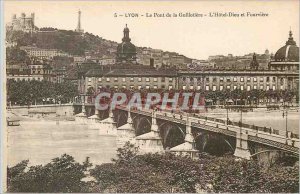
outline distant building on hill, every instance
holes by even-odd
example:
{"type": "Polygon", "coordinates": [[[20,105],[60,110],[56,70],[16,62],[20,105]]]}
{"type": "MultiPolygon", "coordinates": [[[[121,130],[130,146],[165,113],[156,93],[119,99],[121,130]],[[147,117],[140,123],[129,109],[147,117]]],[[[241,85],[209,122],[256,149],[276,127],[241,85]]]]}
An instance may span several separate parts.
{"type": "Polygon", "coordinates": [[[17,18],[16,14],[13,15],[10,23],[6,25],[6,28],[9,30],[17,31],[32,32],[37,31],[37,27],[35,27],[35,14],[33,13],[30,14],[30,16],[26,16],[25,12],[20,15],[22,16],[17,18]]]}
{"type": "Polygon", "coordinates": [[[35,46],[21,46],[20,49],[26,51],[26,53],[30,56],[32,56],[41,59],[53,59],[53,57],[57,56],[66,57],[70,56],[69,54],[57,49],[49,49],[39,48],[35,46]]]}

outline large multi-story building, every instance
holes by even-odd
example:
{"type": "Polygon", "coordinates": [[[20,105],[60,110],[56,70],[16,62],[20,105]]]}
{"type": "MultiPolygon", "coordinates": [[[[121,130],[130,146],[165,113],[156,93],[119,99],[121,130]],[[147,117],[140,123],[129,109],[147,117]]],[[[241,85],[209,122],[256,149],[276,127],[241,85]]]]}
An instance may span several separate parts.
{"type": "Polygon", "coordinates": [[[58,56],[62,56],[66,57],[70,56],[69,54],[64,52],[57,49],[49,49],[39,48],[35,46],[21,46],[20,49],[26,51],[26,53],[30,56],[35,57],[41,59],[53,59],[53,57],[58,56]]]}
{"type": "MultiPolygon", "coordinates": [[[[210,68],[209,70],[185,69],[179,70],[147,68],[136,63],[132,66],[133,53],[126,50],[125,47],[121,50],[119,49],[117,55],[124,59],[129,58],[127,62],[123,62],[121,66],[118,63],[108,69],[92,69],[87,72],[84,77],[85,81],[80,83],[84,83],[84,91],[87,92],[88,88],[92,87],[95,89],[103,87],[118,88],[132,88],[139,89],[143,88],[150,89],[169,89],[192,90],[214,91],[233,90],[237,89],[242,90],[291,90],[298,91],[299,87],[299,49],[294,41],[290,31],[290,36],[285,46],[279,49],[270,63],[268,69],[263,70],[259,68],[260,63],[258,62],[255,54],[252,55],[247,68],[241,69],[232,69],[210,68]],[[128,53],[128,57],[125,57],[126,53],[128,53]]],[[[178,59],[180,63],[185,61],[183,59],[178,59]]],[[[136,49],[128,47],[131,51],[136,49]]],[[[129,31],[127,27],[125,29],[129,31]]],[[[128,38],[129,36],[124,36],[128,38]]]]}
{"type": "Polygon", "coordinates": [[[174,89],[177,85],[176,81],[177,74],[175,71],[165,70],[145,69],[137,68],[135,69],[115,69],[111,70],[107,69],[105,70],[97,69],[91,70],[86,74],[86,78],[85,87],[87,90],[90,87],[97,88],[101,88],[103,87],[119,89],[121,88],[140,89],[174,89]]]}
{"type": "Polygon", "coordinates": [[[17,81],[23,81],[21,80],[27,81],[34,80],[41,81],[45,80],[46,81],[52,81],[53,74],[52,73],[52,67],[47,63],[37,60],[33,60],[28,64],[23,64],[7,65],[7,79],[13,79],[17,81]]]}

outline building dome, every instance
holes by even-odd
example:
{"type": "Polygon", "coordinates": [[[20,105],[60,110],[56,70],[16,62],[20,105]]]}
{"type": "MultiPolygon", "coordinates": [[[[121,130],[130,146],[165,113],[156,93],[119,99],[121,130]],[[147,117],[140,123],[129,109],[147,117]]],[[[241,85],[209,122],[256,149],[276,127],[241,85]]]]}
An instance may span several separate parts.
{"type": "Polygon", "coordinates": [[[299,48],[296,44],[296,43],[293,39],[292,33],[290,30],[289,37],[288,41],[287,41],[285,46],[281,47],[276,53],[274,57],[275,59],[275,61],[284,61],[295,62],[299,62],[299,48]]]}
{"type": "Polygon", "coordinates": [[[118,61],[122,61],[135,60],[136,58],[136,49],[135,45],[130,42],[131,40],[129,36],[129,29],[126,23],[126,27],[124,29],[123,34],[124,32],[124,37],[122,39],[122,43],[119,44],[117,48],[117,59],[118,61]]]}

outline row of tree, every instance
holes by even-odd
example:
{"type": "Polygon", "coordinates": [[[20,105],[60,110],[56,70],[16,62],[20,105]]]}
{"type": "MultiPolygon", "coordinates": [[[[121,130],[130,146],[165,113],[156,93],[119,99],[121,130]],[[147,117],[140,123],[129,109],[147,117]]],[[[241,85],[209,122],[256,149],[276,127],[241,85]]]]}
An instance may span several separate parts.
{"type": "Polygon", "coordinates": [[[63,103],[67,103],[71,101],[78,93],[77,87],[70,82],[66,81],[62,83],[55,83],[47,81],[41,81],[33,80],[29,81],[21,80],[23,81],[7,80],[7,101],[14,105],[21,105],[42,104],[49,103],[49,99],[51,99],[51,102],[55,103],[59,102],[63,103]]]}
{"type": "Polygon", "coordinates": [[[279,163],[273,165],[267,169],[261,167],[256,161],[237,160],[233,157],[228,156],[222,157],[215,157],[207,155],[202,155],[199,160],[195,160],[185,157],[181,157],[170,154],[161,155],[155,154],[138,155],[138,150],[134,145],[127,143],[124,148],[118,149],[117,158],[110,163],[93,166],[88,160],[82,164],[75,161],[73,157],[65,154],[58,158],[56,158],[46,165],[28,166],[28,161],[24,161],[8,169],[8,175],[7,180],[9,192],[36,192],[40,193],[49,192],[91,192],[95,193],[99,192],[138,193],[150,193],[154,192],[161,193],[165,192],[169,193],[173,192],[182,193],[187,192],[192,193],[206,192],[253,193],[259,192],[268,193],[295,193],[299,191],[299,169],[298,162],[291,166],[285,166],[279,163]]]}
{"type": "Polygon", "coordinates": [[[298,94],[296,91],[290,90],[266,90],[268,91],[254,89],[249,91],[245,90],[236,89],[231,91],[230,90],[218,91],[212,91],[206,92],[206,96],[205,94],[206,99],[210,99],[214,101],[214,102],[219,101],[217,100],[224,101],[230,99],[234,101],[240,100],[242,101],[246,101],[249,103],[253,102],[257,104],[258,103],[260,99],[270,99],[268,100],[275,99],[273,100],[278,101],[282,100],[284,102],[292,102],[293,98],[298,98],[298,94]]]}

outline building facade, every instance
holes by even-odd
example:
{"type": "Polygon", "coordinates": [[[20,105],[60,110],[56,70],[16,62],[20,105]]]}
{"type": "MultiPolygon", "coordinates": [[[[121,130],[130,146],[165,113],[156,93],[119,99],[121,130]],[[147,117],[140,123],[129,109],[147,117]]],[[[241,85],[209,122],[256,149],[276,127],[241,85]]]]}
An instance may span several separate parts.
{"type": "Polygon", "coordinates": [[[182,71],[178,72],[178,89],[189,90],[199,90],[214,91],[233,90],[237,89],[250,91],[255,89],[260,90],[297,90],[298,86],[299,85],[297,81],[298,77],[298,73],[294,72],[268,71],[220,71],[216,70],[214,71],[182,71]]]}
{"type": "MultiPolygon", "coordinates": [[[[146,68],[145,66],[138,65],[132,66],[126,63],[127,68],[123,69],[120,65],[115,68],[105,69],[91,69],[85,74],[84,83],[85,93],[91,87],[95,89],[105,87],[119,89],[123,88],[140,89],[158,89],[167,90],[171,89],[182,90],[199,90],[206,91],[243,90],[247,91],[254,90],[261,90],[265,91],[274,90],[284,90],[299,91],[299,50],[292,38],[291,31],[290,36],[285,46],[279,49],[275,55],[274,61],[270,61],[269,69],[260,70],[255,52],[252,56],[252,61],[250,58],[247,68],[241,70],[239,69],[221,69],[213,67],[206,69],[179,69],[175,70],[169,69],[146,68]]],[[[118,56],[122,54],[126,58],[124,50],[118,50],[118,56]]],[[[128,52],[128,63],[132,60],[132,53],[128,52]]],[[[176,59],[177,63],[184,63],[184,58],[176,59]]]]}
{"type": "Polygon", "coordinates": [[[53,59],[53,57],[58,56],[64,57],[68,57],[70,56],[69,54],[64,52],[57,49],[48,49],[40,48],[33,46],[21,46],[20,49],[26,51],[26,53],[30,56],[35,57],[39,59],[53,59]]]}
{"type": "Polygon", "coordinates": [[[85,81],[85,85],[86,91],[91,87],[95,89],[104,87],[109,88],[119,89],[123,88],[138,89],[164,89],[168,90],[177,88],[177,78],[176,80],[177,73],[174,71],[165,70],[145,69],[134,69],[136,70],[128,69],[122,69],[106,70],[97,69],[91,70],[86,73],[85,81]]]}

